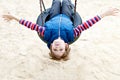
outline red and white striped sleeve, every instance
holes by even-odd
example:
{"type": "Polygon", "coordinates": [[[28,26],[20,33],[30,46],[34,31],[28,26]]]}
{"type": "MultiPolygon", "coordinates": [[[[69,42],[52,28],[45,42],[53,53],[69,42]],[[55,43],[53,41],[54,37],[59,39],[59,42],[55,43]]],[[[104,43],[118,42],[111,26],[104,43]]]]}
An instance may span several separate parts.
{"type": "Polygon", "coordinates": [[[27,21],[23,19],[22,19],[18,22],[21,24],[27,27],[28,28],[32,29],[30,30],[34,30],[38,32],[39,32],[39,33],[41,36],[42,38],[44,35],[45,27],[40,26],[36,24],[29,21],[27,21]]]}
{"type": "Polygon", "coordinates": [[[98,15],[90,19],[85,22],[82,23],[84,24],[79,25],[75,28],[74,29],[74,36],[76,39],[76,37],[80,36],[81,32],[88,29],[88,28],[92,27],[92,25],[101,20],[100,15],[99,17],[98,15]]]}

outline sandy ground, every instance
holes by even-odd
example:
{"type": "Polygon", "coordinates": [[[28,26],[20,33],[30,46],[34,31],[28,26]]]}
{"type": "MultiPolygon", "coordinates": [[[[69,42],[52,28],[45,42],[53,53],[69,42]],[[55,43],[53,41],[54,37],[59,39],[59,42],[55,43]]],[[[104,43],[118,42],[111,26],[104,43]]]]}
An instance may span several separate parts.
{"type": "MultiPolygon", "coordinates": [[[[88,30],[83,32],[80,38],[75,43],[71,45],[72,50],[71,48],[70,60],[66,61],[57,62],[50,59],[48,53],[49,51],[45,43],[40,40],[36,32],[28,29],[24,27],[18,23],[14,21],[10,22],[7,22],[3,20],[2,15],[5,14],[9,13],[19,18],[24,18],[33,22],[36,22],[37,16],[38,16],[40,12],[39,5],[39,0],[0,0],[0,54],[0,80],[120,80],[120,15],[113,17],[107,17],[103,19],[92,27],[92,28],[88,30]]],[[[103,10],[109,7],[116,7],[120,9],[120,0],[78,0],[77,6],[77,10],[80,14],[83,20],[84,21],[96,15],[103,10]]],[[[44,0],[47,9],[51,4],[51,0],[44,0]]]]}

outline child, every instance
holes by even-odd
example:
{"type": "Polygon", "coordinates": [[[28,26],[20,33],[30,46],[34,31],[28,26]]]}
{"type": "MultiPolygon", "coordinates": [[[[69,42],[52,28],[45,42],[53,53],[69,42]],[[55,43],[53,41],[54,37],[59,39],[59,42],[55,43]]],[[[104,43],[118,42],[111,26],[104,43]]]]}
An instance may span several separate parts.
{"type": "Polygon", "coordinates": [[[14,20],[25,26],[26,26],[32,30],[34,30],[40,33],[41,37],[43,37],[44,41],[46,41],[49,49],[50,49],[50,53],[48,54],[53,58],[51,59],[59,60],[64,59],[62,60],[67,60],[68,58],[68,57],[70,50],[69,46],[70,42],[74,42],[77,37],[81,34],[81,32],[87,29],[97,22],[103,18],[107,16],[112,16],[116,14],[119,10],[115,8],[113,9],[111,9],[92,18],[83,23],[84,24],[78,25],[75,29],[71,20],[71,15],[72,17],[74,7],[72,3],[71,4],[71,0],[63,0],[62,2],[59,0],[53,0],[52,6],[50,12],[50,17],[49,21],[46,22],[44,26],[40,26],[29,21],[23,20],[24,19],[19,19],[11,15],[3,15],[3,17],[4,19],[9,21],[14,20]]]}

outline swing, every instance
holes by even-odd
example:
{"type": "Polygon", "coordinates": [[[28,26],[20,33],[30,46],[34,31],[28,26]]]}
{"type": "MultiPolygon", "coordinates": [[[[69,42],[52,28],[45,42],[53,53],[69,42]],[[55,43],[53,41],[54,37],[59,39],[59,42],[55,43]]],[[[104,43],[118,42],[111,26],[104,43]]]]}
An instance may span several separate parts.
{"type": "MultiPolygon", "coordinates": [[[[41,25],[39,26],[44,26],[44,23],[49,20],[50,16],[49,14],[50,8],[46,9],[44,4],[43,0],[39,0],[40,6],[40,10],[41,12],[37,19],[36,24],[41,25]],[[42,5],[44,9],[44,11],[42,11],[42,10],[42,5]]],[[[75,0],[75,6],[74,11],[74,15],[73,15],[71,20],[72,20],[74,28],[75,27],[76,27],[81,24],[82,24],[82,20],[78,12],[76,12],[76,8],[77,0],[75,0]]],[[[42,41],[46,43],[43,39],[44,38],[40,36],[39,32],[38,31],[38,35],[42,41]]],[[[78,37],[73,40],[75,41],[80,37],[78,37]]],[[[74,42],[70,43],[71,44],[74,42]]]]}

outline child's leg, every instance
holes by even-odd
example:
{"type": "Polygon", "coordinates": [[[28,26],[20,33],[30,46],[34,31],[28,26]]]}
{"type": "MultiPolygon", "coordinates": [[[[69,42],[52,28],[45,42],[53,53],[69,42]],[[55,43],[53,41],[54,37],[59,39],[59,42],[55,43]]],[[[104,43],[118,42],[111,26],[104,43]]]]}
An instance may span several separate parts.
{"type": "Polygon", "coordinates": [[[62,13],[70,17],[71,19],[73,12],[74,14],[74,6],[71,1],[72,0],[63,0],[62,2],[62,6],[61,13],[62,13]]]}
{"type": "Polygon", "coordinates": [[[57,15],[60,14],[61,1],[59,0],[53,0],[52,5],[50,11],[50,18],[52,18],[57,15]]]}

